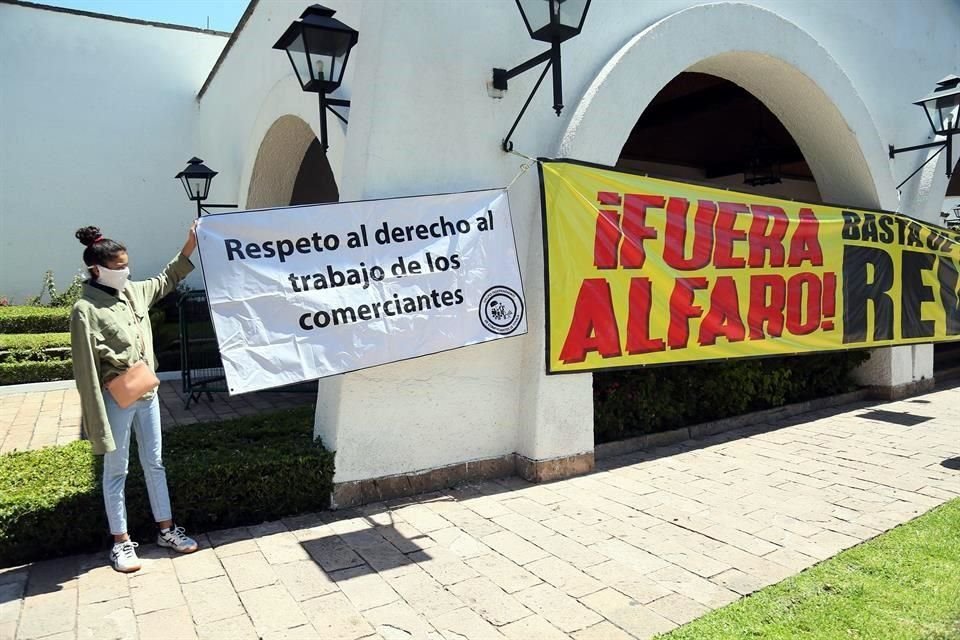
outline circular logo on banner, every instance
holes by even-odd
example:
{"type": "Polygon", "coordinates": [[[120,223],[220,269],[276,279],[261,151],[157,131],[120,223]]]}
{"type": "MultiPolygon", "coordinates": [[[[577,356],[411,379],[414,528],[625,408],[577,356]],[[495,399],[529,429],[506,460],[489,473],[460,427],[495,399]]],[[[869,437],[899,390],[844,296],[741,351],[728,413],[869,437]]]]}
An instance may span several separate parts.
{"type": "Polygon", "coordinates": [[[501,335],[507,335],[515,331],[519,325],[523,316],[523,303],[521,297],[511,288],[504,286],[496,286],[487,290],[482,296],[479,307],[479,314],[481,323],[488,331],[501,335]]]}

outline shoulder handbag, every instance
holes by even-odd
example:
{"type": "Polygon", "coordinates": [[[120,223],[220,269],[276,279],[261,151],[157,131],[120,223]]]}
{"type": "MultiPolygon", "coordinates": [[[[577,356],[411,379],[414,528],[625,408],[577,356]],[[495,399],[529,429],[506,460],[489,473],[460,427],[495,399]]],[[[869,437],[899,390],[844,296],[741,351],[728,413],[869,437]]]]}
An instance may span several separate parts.
{"type": "MultiPolygon", "coordinates": [[[[118,405],[125,409],[132,405],[145,394],[159,386],[160,382],[143,358],[129,367],[126,371],[107,382],[105,386],[118,405]]],[[[139,321],[136,322],[141,343],[141,355],[145,350],[145,342],[141,333],[139,321]]]]}
{"type": "Polygon", "coordinates": [[[125,409],[132,405],[146,393],[158,387],[161,382],[146,364],[145,360],[140,360],[121,374],[107,382],[106,388],[120,407],[125,409]]]}

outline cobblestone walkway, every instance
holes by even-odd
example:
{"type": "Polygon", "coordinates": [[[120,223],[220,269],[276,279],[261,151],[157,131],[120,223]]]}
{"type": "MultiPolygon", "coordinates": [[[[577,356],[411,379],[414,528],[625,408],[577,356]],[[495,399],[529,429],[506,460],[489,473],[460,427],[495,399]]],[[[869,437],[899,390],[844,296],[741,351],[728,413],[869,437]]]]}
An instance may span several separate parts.
{"type": "MultiPolygon", "coordinates": [[[[78,392],[72,382],[66,382],[63,389],[17,393],[11,388],[0,387],[0,454],[18,450],[38,449],[45,446],[68,443],[80,438],[80,401],[78,392]]],[[[213,394],[214,401],[203,397],[186,408],[180,382],[166,381],[159,387],[161,418],[163,427],[239,417],[273,409],[315,402],[315,393],[262,392],[230,397],[225,394],[213,394]]]]}
{"type": "Polygon", "coordinates": [[[648,637],[675,627],[753,591],[779,581],[960,494],[960,388],[881,406],[847,407],[832,414],[809,414],[771,431],[770,426],[603,461],[595,474],[545,485],[532,485],[516,479],[483,483],[402,502],[372,505],[354,511],[318,514],[200,536],[203,549],[194,555],[174,557],[152,545],[141,546],[144,568],[130,577],[112,572],[102,554],[56,560],[0,572],[0,638],[67,640],[129,638],[264,640],[385,638],[617,640],[648,637]]]}

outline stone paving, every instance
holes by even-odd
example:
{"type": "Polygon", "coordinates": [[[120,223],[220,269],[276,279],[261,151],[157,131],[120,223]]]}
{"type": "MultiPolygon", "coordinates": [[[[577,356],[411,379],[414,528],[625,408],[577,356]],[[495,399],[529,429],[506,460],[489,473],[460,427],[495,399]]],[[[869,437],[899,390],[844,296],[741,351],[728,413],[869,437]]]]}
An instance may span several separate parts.
{"type": "MultiPolygon", "coordinates": [[[[79,394],[72,382],[66,382],[63,388],[44,391],[17,392],[14,387],[0,387],[0,454],[16,450],[35,449],[51,445],[64,444],[81,438],[79,394]]],[[[213,394],[213,401],[204,396],[185,409],[181,383],[177,381],[161,382],[159,391],[162,428],[215,420],[228,419],[270,410],[315,402],[315,393],[260,392],[232,397],[225,394],[213,394]]]]}
{"type": "Polygon", "coordinates": [[[0,640],[106,640],[121,638],[180,640],[409,639],[615,640],[652,637],[784,578],[912,518],[960,494],[960,387],[886,405],[857,405],[666,448],[603,460],[592,475],[536,486],[514,478],[345,511],[315,514],[199,536],[203,549],[193,555],[176,557],[152,545],[142,545],[143,570],[128,577],[111,571],[102,554],[54,560],[0,572],[0,640]],[[910,427],[888,421],[913,422],[930,417],[910,427]],[[877,408],[890,414],[867,414],[877,408]]]}

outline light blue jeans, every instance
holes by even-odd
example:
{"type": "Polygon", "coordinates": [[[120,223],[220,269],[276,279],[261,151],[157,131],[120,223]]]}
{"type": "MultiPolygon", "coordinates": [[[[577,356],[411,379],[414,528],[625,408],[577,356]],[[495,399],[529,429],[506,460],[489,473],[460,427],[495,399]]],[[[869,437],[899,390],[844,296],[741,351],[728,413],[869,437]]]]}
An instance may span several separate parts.
{"type": "Polygon", "coordinates": [[[110,530],[113,535],[127,534],[127,517],[125,501],[125,485],[128,469],[131,428],[135,431],[140,461],[142,466],[151,507],[155,521],[161,522],[172,518],[170,501],[161,451],[162,446],[161,425],[158,395],[148,400],[139,400],[126,409],[120,408],[109,393],[104,389],[103,396],[108,419],[116,446],[115,450],[104,455],[103,466],[103,493],[110,530]]]}

